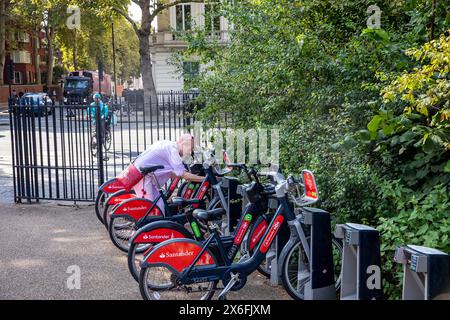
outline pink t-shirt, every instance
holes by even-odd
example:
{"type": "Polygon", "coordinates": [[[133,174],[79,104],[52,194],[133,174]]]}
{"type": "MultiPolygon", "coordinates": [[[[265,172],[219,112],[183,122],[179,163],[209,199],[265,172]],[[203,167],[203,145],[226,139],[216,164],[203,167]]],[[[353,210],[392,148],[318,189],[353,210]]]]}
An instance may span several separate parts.
{"type": "MultiPolygon", "coordinates": [[[[165,168],[155,171],[155,175],[160,185],[163,186],[168,181],[171,176],[172,172],[181,177],[185,170],[186,170],[178,151],[178,146],[175,142],[163,140],[156,142],[152,145],[135,159],[134,164],[137,168],[159,165],[163,165],[165,168]]],[[[152,200],[158,195],[157,184],[148,177],[144,177],[134,188],[137,195],[152,200]],[[145,189],[145,195],[142,190],[145,189]]],[[[165,209],[160,206],[163,211],[165,209]]]]}

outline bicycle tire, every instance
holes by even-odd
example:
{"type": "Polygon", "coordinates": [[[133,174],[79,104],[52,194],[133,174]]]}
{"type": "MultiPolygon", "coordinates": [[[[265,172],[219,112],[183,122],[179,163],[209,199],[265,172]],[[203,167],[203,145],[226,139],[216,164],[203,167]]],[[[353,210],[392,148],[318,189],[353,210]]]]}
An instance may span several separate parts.
{"type": "Polygon", "coordinates": [[[105,130],[105,137],[103,142],[105,151],[108,152],[111,147],[111,133],[110,128],[109,128],[105,130]]]}
{"type": "Polygon", "coordinates": [[[105,198],[105,194],[103,190],[101,188],[97,193],[95,201],[95,212],[98,219],[102,224],[104,224],[103,215],[103,210],[105,198]]]}
{"type": "MultiPolygon", "coordinates": [[[[304,255],[303,259],[306,259],[303,263],[308,270],[307,272],[309,272],[309,264],[304,253],[304,250],[300,240],[296,242],[291,244],[289,248],[287,249],[288,253],[285,260],[281,264],[282,271],[281,276],[282,284],[287,293],[293,298],[297,300],[304,300],[304,289],[305,285],[309,280],[309,274],[305,272],[305,278],[299,290],[295,290],[292,285],[289,275],[289,269],[288,262],[289,264],[289,259],[292,255],[292,251],[297,249],[298,246],[301,246],[301,250],[304,255]]],[[[333,237],[332,240],[332,245],[337,248],[342,256],[342,242],[337,239],[333,237]]],[[[336,292],[339,292],[341,284],[341,280],[342,276],[340,271],[338,276],[335,281],[335,288],[336,292]]],[[[297,276],[299,272],[297,266],[296,270],[297,276]]]]}
{"type": "Polygon", "coordinates": [[[129,247],[129,241],[137,231],[135,222],[125,216],[115,217],[111,218],[108,227],[108,233],[113,244],[120,250],[124,252],[128,253],[129,247]],[[130,235],[126,237],[125,236],[119,237],[118,233],[115,228],[115,222],[121,219],[128,220],[128,225],[124,223],[122,224],[121,231],[126,229],[130,230],[130,235]]]}
{"type": "MultiPolygon", "coordinates": [[[[158,273],[157,269],[164,269],[172,275],[169,278],[171,282],[174,276],[173,271],[167,268],[163,267],[145,267],[141,269],[139,277],[139,287],[141,295],[144,300],[161,300],[161,293],[163,293],[170,290],[171,288],[168,289],[159,287],[159,289],[157,285],[148,285],[147,281],[148,277],[148,273],[154,275],[158,273]],[[150,294],[149,289],[157,287],[153,294],[150,294]]],[[[209,287],[206,292],[199,300],[210,300],[214,295],[217,288],[218,281],[209,281],[209,287]]],[[[214,254],[211,251],[210,254],[214,260],[217,265],[217,260],[214,254]]],[[[177,296],[172,299],[177,300],[184,300],[179,296],[177,296]]],[[[186,300],[194,300],[192,296],[186,298],[186,300]]],[[[199,283],[195,283],[190,286],[199,286],[199,283]]],[[[184,289],[189,285],[183,285],[184,289]]],[[[186,289],[187,293],[190,291],[186,289]]],[[[172,300],[167,298],[166,300],[172,300]]]]}
{"type": "Polygon", "coordinates": [[[91,137],[90,145],[90,149],[92,157],[95,158],[97,157],[97,139],[95,134],[94,133],[91,137]]]}

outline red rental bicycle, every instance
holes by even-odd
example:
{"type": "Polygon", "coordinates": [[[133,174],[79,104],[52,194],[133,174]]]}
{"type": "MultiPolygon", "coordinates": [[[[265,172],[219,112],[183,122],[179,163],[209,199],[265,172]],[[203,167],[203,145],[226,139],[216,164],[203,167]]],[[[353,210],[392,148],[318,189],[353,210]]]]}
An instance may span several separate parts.
{"type": "Polygon", "coordinates": [[[196,208],[200,207],[206,207],[206,203],[210,200],[211,181],[207,174],[205,178],[198,188],[186,188],[185,197],[172,197],[170,202],[164,190],[159,184],[154,172],[163,167],[159,166],[146,168],[140,168],[143,172],[155,181],[158,186],[158,195],[153,201],[143,198],[132,198],[124,201],[114,206],[109,216],[105,220],[108,225],[108,230],[112,241],[121,251],[128,252],[130,246],[129,241],[138,229],[147,224],[153,221],[172,217],[177,214],[184,208],[191,205],[196,208]],[[157,205],[160,200],[163,202],[165,214],[157,205]],[[195,194],[194,199],[190,196],[195,194]]]}
{"type": "MultiPolygon", "coordinates": [[[[128,264],[130,272],[135,280],[138,280],[140,268],[140,264],[144,255],[155,245],[169,239],[178,238],[185,238],[194,239],[200,241],[204,240],[204,231],[208,231],[207,227],[198,222],[192,215],[193,207],[186,215],[181,217],[181,221],[174,223],[174,219],[160,221],[150,223],[139,229],[130,241],[131,243],[128,253],[128,264]],[[186,222],[187,218],[189,228],[179,224],[179,222],[186,222]],[[196,228],[198,224],[202,228],[196,228]]],[[[263,197],[259,199],[257,204],[258,210],[253,217],[241,215],[241,221],[238,225],[236,238],[230,237],[222,237],[229,242],[234,242],[236,252],[241,248],[241,256],[248,256],[247,251],[241,246],[248,229],[252,234],[256,242],[264,234],[260,232],[253,232],[253,229],[260,230],[264,228],[261,224],[266,222],[257,218],[264,216],[268,211],[268,196],[273,190],[273,185],[261,185],[254,169],[249,170],[243,165],[234,164],[234,168],[240,168],[244,169],[250,181],[254,180],[258,188],[264,189],[263,197]],[[257,221],[258,224],[253,223],[257,221]]],[[[221,219],[228,211],[226,202],[222,203],[223,195],[223,191],[210,168],[205,169],[215,191],[216,200],[211,201],[207,209],[209,212],[213,212],[217,219],[221,219]]],[[[221,220],[215,223],[220,224],[221,220]]],[[[222,235],[225,230],[221,230],[222,235]]]]}
{"type": "MultiPolygon", "coordinates": [[[[107,225],[104,220],[105,211],[107,211],[113,206],[125,200],[135,197],[135,192],[131,189],[136,185],[130,183],[126,187],[124,180],[123,182],[121,176],[128,173],[131,170],[128,168],[118,176],[109,180],[100,186],[95,199],[95,212],[98,219],[107,229],[107,225]]],[[[181,196],[185,198],[189,198],[190,194],[184,195],[193,184],[183,181],[180,185],[181,178],[177,177],[172,180],[167,189],[167,196],[170,197],[176,189],[177,191],[177,196],[181,196]]],[[[197,164],[194,164],[188,167],[188,168],[191,173],[202,175],[201,165],[197,164]]]]}
{"type": "MultiPolygon", "coordinates": [[[[300,209],[318,200],[317,194],[313,199],[308,199],[308,195],[304,194],[299,197],[298,187],[301,183],[292,178],[285,180],[280,173],[270,173],[276,183],[274,190],[278,204],[278,208],[270,220],[269,226],[257,243],[253,255],[249,258],[234,262],[236,252],[233,245],[220,236],[218,229],[213,220],[216,218],[214,212],[203,210],[195,210],[193,214],[195,218],[208,224],[211,233],[207,240],[201,242],[190,239],[174,239],[165,241],[151,249],[145,256],[141,265],[139,283],[141,294],[144,299],[156,300],[167,299],[211,299],[215,291],[219,291],[219,299],[225,299],[225,295],[230,291],[238,291],[244,287],[249,275],[260,265],[273,242],[282,225],[287,222],[290,230],[290,236],[289,245],[282,250],[279,263],[282,267],[282,275],[283,284],[290,295],[298,299],[303,299],[305,285],[310,280],[311,270],[309,266],[309,243],[301,222],[301,209],[299,214],[294,210],[293,205],[298,205],[300,209]],[[296,279],[291,278],[291,270],[295,270],[296,279]],[[300,246],[305,254],[293,255],[300,251],[300,246]],[[218,288],[220,281],[223,286],[218,288]]],[[[253,216],[256,211],[255,205],[261,197],[261,192],[254,182],[244,190],[249,202],[244,212],[242,223],[248,215],[253,216]]],[[[334,276],[337,287],[340,282],[340,276],[331,271],[326,277],[332,281],[334,276]]],[[[234,236],[235,241],[243,233],[241,224],[234,236]]],[[[330,241],[329,251],[328,256],[330,256],[332,248],[330,241]]],[[[305,173],[313,177],[309,171],[305,173]]]]}

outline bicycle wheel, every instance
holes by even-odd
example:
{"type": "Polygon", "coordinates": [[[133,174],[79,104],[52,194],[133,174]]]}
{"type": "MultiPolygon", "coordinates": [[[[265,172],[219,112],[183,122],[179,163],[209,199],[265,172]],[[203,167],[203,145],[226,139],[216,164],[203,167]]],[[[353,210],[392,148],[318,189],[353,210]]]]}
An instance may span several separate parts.
{"type": "Polygon", "coordinates": [[[128,252],[130,245],[129,240],[133,237],[137,230],[136,223],[128,218],[124,216],[120,216],[111,218],[109,223],[108,230],[109,235],[111,240],[115,246],[124,252],[128,252]]]}
{"type": "Polygon", "coordinates": [[[111,146],[111,132],[109,126],[105,131],[104,143],[104,147],[105,151],[109,151],[109,150],[111,146]]]}
{"type": "MultiPolygon", "coordinates": [[[[310,279],[310,273],[309,262],[304,250],[303,246],[299,240],[289,248],[286,258],[282,263],[282,271],[281,278],[283,286],[290,296],[296,299],[303,300],[305,292],[304,291],[306,283],[308,283],[310,279]]],[[[333,237],[332,243],[334,263],[335,267],[337,262],[340,266],[341,259],[335,259],[335,256],[342,256],[342,245],[340,241],[334,238],[333,237]]],[[[335,285],[336,291],[339,291],[341,284],[341,275],[340,268],[335,268],[335,285]]],[[[309,237],[307,239],[309,243],[309,237]]]]}
{"type": "Polygon", "coordinates": [[[139,280],[139,286],[142,297],[146,300],[210,300],[214,295],[218,281],[201,282],[187,285],[181,285],[177,284],[177,277],[175,273],[169,269],[163,266],[150,266],[141,269],[139,280]]]}
{"type": "Polygon", "coordinates": [[[97,138],[95,133],[93,133],[93,135],[91,137],[91,143],[90,148],[92,157],[95,158],[97,157],[97,138]]]}
{"type": "Polygon", "coordinates": [[[105,199],[106,197],[104,191],[100,189],[97,194],[96,196],[95,205],[95,212],[98,219],[102,224],[104,224],[103,217],[103,212],[105,199]]]}
{"type": "MultiPolygon", "coordinates": [[[[131,274],[136,281],[139,281],[139,276],[141,268],[140,265],[145,255],[152,249],[154,245],[161,243],[161,240],[153,243],[131,243],[128,253],[128,264],[129,270],[131,274]]],[[[184,232],[178,228],[171,226],[170,227],[170,223],[159,228],[164,229],[169,229],[173,230],[172,234],[177,234],[181,232],[185,238],[193,239],[192,234],[187,230],[184,232]]],[[[137,231],[135,237],[139,237],[142,233],[146,233],[152,231],[158,230],[158,227],[151,229],[144,227],[137,231]]],[[[133,241],[134,237],[131,241],[133,241]]]]}

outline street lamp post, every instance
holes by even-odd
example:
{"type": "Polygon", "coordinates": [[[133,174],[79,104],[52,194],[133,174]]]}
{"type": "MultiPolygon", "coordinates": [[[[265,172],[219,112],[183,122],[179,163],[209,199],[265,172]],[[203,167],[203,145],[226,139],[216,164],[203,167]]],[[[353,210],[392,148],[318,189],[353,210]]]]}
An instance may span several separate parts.
{"type": "Polygon", "coordinates": [[[117,103],[117,94],[116,75],[116,68],[115,45],[115,39],[114,26],[114,22],[113,20],[111,25],[112,35],[112,47],[113,53],[112,51],[113,63],[113,72],[114,90],[114,102],[117,103]]]}

